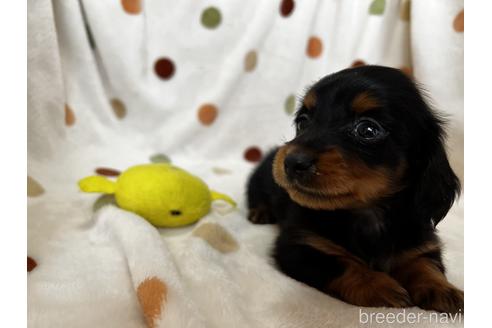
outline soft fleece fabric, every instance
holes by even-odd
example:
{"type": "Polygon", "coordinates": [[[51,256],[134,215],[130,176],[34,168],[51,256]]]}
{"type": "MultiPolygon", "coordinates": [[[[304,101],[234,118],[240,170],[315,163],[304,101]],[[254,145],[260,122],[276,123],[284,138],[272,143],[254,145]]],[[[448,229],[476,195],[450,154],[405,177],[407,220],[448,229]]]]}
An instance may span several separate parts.
{"type": "MultiPolygon", "coordinates": [[[[27,274],[29,327],[252,327],[347,327],[368,325],[359,322],[359,308],[346,304],[281,275],[274,267],[268,254],[277,232],[275,226],[252,225],[245,219],[244,193],[247,176],[263,152],[293,136],[291,123],[294,101],[308,85],[328,73],[351,66],[355,61],[403,68],[426,88],[435,106],[449,115],[451,123],[449,149],[454,169],[462,176],[463,59],[463,1],[413,0],[242,1],[238,0],[196,1],[117,1],[33,0],[28,2],[28,256],[38,264],[27,274]],[[118,209],[107,200],[78,192],[76,181],[102,167],[123,170],[131,165],[150,161],[169,157],[174,163],[203,178],[213,188],[231,195],[240,205],[234,210],[220,203],[196,225],[178,229],[157,230],[136,215],[118,209]]],[[[450,281],[463,289],[463,207],[460,201],[438,227],[446,248],[445,257],[450,281]]],[[[428,313],[414,308],[404,310],[428,316],[419,323],[425,327],[435,326],[428,313]]],[[[402,312],[394,309],[361,309],[366,312],[402,312]]],[[[438,326],[463,326],[443,323],[438,326]]],[[[408,322],[400,326],[416,326],[408,322]]]]}

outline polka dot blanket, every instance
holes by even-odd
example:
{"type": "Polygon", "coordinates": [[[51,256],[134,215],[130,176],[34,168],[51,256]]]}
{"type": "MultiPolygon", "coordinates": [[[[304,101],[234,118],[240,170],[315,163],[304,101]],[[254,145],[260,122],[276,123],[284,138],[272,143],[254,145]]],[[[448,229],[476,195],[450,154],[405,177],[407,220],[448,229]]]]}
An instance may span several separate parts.
{"type": "MultiPolygon", "coordinates": [[[[463,133],[463,45],[464,23],[463,1],[391,0],[273,0],[269,1],[219,0],[106,0],[29,0],[28,5],[28,259],[28,322],[30,327],[348,327],[369,325],[362,314],[379,312],[399,314],[404,310],[353,307],[286,277],[275,269],[269,254],[277,232],[275,225],[253,225],[246,220],[245,185],[248,174],[269,149],[293,136],[292,116],[306,87],[324,75],[353,65],[380,64],[395,67],[416,79],[428,92],[436,106],[447,114],[451,121],[449,149],[453,167],[462,177],[463,133]],[[194,225],[175,229],[156,229],[138,216],[118,208],[111,197],[78,192],[77,181],[91,173],[113,178],[133,164],[170,161],[202,178],[211,188],[228,194],[239,203],[235,210],[215,202],[210,213],[194,225]]],[[[449,280],[463,288],[463,209],[460,201],[439,226],[445,245],[449,280]]],[[[405,312],[426,315],[420,326],[436,326],[429,312],[409,307],[405,312]]],[[[449,318],[438,325],[455,327],[464,325],[449,318]]],[[[407,320],[400,327],[415,326],[407,320]]]]}

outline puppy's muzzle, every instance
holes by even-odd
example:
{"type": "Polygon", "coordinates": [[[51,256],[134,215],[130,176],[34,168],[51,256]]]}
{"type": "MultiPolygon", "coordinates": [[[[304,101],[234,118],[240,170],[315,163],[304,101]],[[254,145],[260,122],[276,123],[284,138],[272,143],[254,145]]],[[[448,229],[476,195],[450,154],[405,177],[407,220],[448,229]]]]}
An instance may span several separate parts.
{"type": "Polygon", "coordinates": [[[292,181],[297,181],[301,182],[306,180],[310,178],[315,172],[316,158],[311,154],[305,152],[299,151],[293,151],[286,156],[284,162],[284,169],[288,179],[292,181]]]}

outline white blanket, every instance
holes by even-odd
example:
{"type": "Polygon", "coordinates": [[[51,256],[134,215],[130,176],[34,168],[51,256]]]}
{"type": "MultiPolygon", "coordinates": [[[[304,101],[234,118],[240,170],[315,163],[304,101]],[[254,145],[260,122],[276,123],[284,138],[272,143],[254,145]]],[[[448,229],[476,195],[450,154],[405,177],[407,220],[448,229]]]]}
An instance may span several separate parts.
{"type": "MultiPolygon", "coordinates": [[[[412,69],[415,78],[427,88],[436,106],[451,116],[450,153],[455,170],[462,176],[463,38],[460,17],[463,1],[382,1],[364,0],[296,1],[291,13],[277,1],[114,1],[33,1],[29,1],[28,109],[28,256],[37,263],[28,276],[28,322],[30,327],[246,327],[347,327],[364,325],[370,313],[404,313],[400,310],[359,308],[344,303],[286,277],[274,268],[269,253],[277,231],[274,225],[251,225],[245,218],[245,182],[255,163],[250,161],[292,136],[292,95],[299,96],[309,84],[328,73],[350,66],[355,61],[412,69]],[[192,226],[176,229],[156,229],[139,217],[119,209],[94,195],[80,193],[75,182],[101,166],[122,170],[133,164],[145,163],[166,155],[176,164],[203,178],[211,188],[230,195],[240,204],[235,211],[217,202],[210,214],[192,226]],[[95,47],[91,47],[85,26],[89,26],[95,47]],[[174,71],[163,61],[155,65],[163,57],[173,62],[174,71]]],[[[460,202],[438,227],[446,248],[445,257],[450,281],[463,289],[463,210],[460,202]]],[[[421,313],[420,325],[431,327],[440,319],[444,326],[463,326],[410,307],[402,326],[413,326],[408,313],[421,313]]]]}

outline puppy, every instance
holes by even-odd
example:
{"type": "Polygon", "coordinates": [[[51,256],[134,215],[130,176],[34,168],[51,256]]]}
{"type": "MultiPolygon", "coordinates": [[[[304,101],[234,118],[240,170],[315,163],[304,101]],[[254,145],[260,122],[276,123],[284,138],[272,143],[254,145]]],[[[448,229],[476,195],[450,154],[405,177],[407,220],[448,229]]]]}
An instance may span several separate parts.
{"type": "Polygon", "coordinates": [[[344,70],[324,78],[311,87],[295,117],[296,135],[294,139],[271,152],[255,170],[248,183],[249,220],[255,223],[278,223],[280,232],[274,247],[273,256],[279,269],[291,277],[351,304],[374,307],[403,307],[416,305],[424,309],[450,313],[463,312],[464,293],[447,281],[441,254],[442,247],[434,227],[444,218],[460,191],[460,182],[449,165],[444,146],[443,120],[428,106],[415,84],[399,70],[378,66],[364,66],[344,70]]]}

